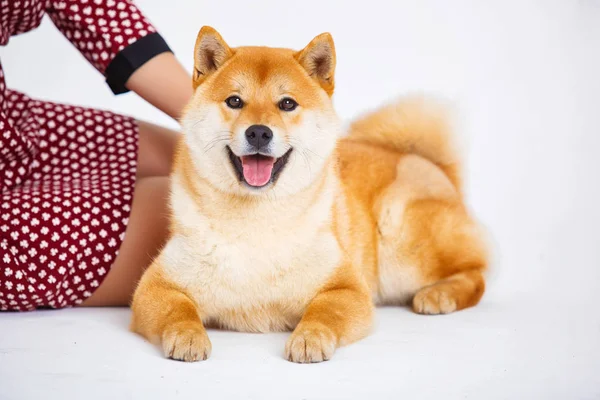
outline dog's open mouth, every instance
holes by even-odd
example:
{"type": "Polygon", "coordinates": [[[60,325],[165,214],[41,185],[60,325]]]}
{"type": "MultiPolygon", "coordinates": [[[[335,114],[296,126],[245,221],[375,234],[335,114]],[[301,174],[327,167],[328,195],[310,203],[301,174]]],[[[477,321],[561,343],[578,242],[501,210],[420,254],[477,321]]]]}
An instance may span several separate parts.
{"type": "Polygon", "coordinates": [[[260,154],[247,155],[239,157],[235,155],[229,147],[227,147],[230,160],[236,171],[240,180],[252,187],[259,188],[276,181],[287,162],[292,150],[291,147],[281,158],[276,158],[260,154]]]}

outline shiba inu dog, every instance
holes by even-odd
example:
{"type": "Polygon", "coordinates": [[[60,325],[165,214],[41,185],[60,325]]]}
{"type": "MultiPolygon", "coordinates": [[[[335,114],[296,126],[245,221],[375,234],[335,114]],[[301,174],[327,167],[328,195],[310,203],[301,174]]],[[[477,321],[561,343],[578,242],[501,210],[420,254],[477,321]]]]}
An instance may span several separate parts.
{"type": "Polygon", "coordinates": [[[484,293],[487,257],[477,224],[465,206],[461,186],[460,162],[443,107],[420,98],[404,98],[358,117],[345,132],[332,104],[336,55],[333,40],[327,32],[316,37],[302,50],[262,47],[229,47],[217,31],[203,26],[195,44],[193,84],[195,91],[182,120],[184,135],[178,147],[171,188],[171,234],[169,242],[143,276],[133,297],[131,329],[161,346],[166,357],[187,361],[205,360],[211,355],[211,344],[206,329],[211,327],[250,332],[293,331],[284,349],[285,358],[294,362],[318,362],[330,359],[337,347],[356,342],[370,333],[375,305],[411,303],[413,311],[423,314],[444,314],[476,305],[484,293]]]}

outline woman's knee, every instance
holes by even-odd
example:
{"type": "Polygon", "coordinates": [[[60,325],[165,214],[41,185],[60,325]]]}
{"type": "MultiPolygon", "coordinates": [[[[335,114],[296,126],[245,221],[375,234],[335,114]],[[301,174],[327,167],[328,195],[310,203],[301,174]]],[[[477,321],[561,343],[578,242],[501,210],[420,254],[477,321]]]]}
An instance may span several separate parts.
{"type": "MultiPolygon", "coordinates": [[[[168,229],[169,219],[168,202],[170,185],[170,181],[169,177],[147,177],[139,179],[136,183],[132,208],[130,219],[131,226],[127,228],[134,233],[129,237],[146,242],[145,247],[151,247],[160,246],[165,239],[168,229]]],[[[148,255],[153,258],[153,253],[148,255]]]]}
{"type": "Polygon", "coordinates": [[[177,142],[181,134],[170,129],[146,122],[137,120],[139,131],[138,168],[137,177],[140,178],[156,176],[167,176],[170,174],[175,150],[177,142]]]}

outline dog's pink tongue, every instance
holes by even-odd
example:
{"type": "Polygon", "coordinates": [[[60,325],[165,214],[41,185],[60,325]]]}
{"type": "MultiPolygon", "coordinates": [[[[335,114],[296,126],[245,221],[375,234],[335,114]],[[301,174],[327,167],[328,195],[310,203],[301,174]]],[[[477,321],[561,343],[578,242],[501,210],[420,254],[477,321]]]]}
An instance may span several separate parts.
{"type": "Polygon", "coordinates": [[[263,186],[268,183],[271,177],[271,174],[275,160],[274,158],[258,155],[251,156],[245,156],[241,157],[241,160],[243,168],[243,174],[246,181],[249,185],[256,186],[263,186]]]}

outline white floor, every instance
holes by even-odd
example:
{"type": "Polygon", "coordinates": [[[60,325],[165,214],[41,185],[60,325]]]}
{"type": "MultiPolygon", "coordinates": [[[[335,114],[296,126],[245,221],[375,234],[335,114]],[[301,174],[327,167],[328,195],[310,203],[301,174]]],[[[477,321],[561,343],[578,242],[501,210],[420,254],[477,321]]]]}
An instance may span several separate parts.
{"type": "MultiPolygon", "coordinates": [[[[537,0],[453,1],[371,0],[367,2],[343,2],[343,11],[352,14],[341,18],[341,1],[304,0],[298,4],[271,0],[217,2],[197,0],[177,0],[177,8],[163,0],[138,1],[191,72],[193,42],[200,25],[211,24],[233,45],[252,44],[301,47],[321,31],[331,31],[336,41],[338,60],[336,107],[345,119],[396,95],[415,90],[438,94],[456,102],[466,143],[467,195],[470,206],[492,234],[494,268],[486,295],[479,307],[443,317],[418,316],[402,308],[380,309],[375,333],[361,342],[338,351],[332,361],[317,365],[294,365],[281,358],[286,335],[251,335],[229,332],[211,332],[214,353],[209,361],[191,365],[163,359],[157,349],[127,331],[129,310],[70,310],[0,315],[0,400],[31,399],[281,399],[455,399],[600,400],[600,143],[600,2],[594,0],[560,1],[537,0]]],[[[132,94],[113,97],[99,75],[46,19],[39,30],[14,38],[0,54],[8,86],[41,98],[106,108],[176,128],[176,124],[132,94]]]]}
{"type": "Polygon", "coordinates": [[[2,333],[0,337],[0,399],[217,399],[403,399],[546,399],[600,399],[600,313],[586,314],[572,304],[559,301],[548,303],[546,297],[524,296],[503,302],[485,301],[478,308],[446,316],[431,317],[415,315],[403,308],[379,309],[377,326],[372,336],[356,344],[340,349],[330,362],[308,365],[292,364],[281,357],[287,334],[258,335],[216,331],[209,332],[213,345],[213,356],[207,361],[191,364],[164,359],[158,349],[127,330],[129,309],[74,310],[1,315],[2,333]]]}

